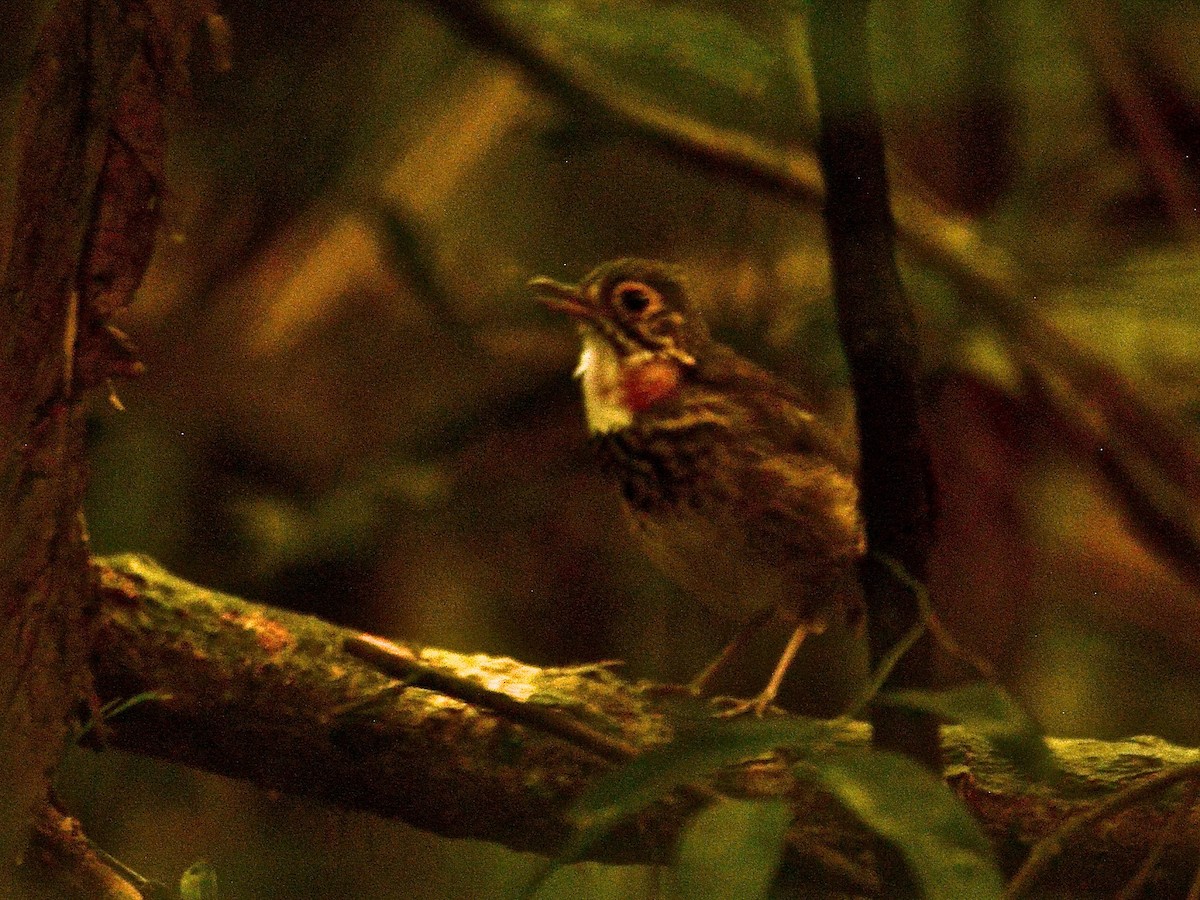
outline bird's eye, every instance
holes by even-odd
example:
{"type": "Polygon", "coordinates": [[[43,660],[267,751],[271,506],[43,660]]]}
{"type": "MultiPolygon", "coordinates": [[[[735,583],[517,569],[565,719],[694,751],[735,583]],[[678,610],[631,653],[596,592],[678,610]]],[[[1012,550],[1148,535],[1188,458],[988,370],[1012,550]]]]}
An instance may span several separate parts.
{"type": "Polygon", "coordinates": [[[659,310],[662,305],[662,298],[658,291],[640,282],[631,282],[619,283],[614,289],[612,295],[617,305],[626,312],[635,315],[644,315],[651,314],[659,310]]]}

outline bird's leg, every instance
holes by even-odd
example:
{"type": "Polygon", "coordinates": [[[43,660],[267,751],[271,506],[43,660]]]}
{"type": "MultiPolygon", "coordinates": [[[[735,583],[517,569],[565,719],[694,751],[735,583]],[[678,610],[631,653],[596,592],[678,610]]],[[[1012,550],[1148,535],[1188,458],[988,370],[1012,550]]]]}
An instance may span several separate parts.
{"type": "Polygon", "coordinates": [[[804,640],[813,630],[808,624],[799,624],[792,634],[765,688],[754,698],[737,702],[731,707],[721,711],[718,715],[723,718],[736,717],[752,710],[756,716],[762,716],[767,706],[771,704],[775,697],[786,673],[804,640]]]}
{"type": "Polygon", "coordinates": [[[689,691],[696,694],[705,694],[711,681],[721,672],[731,659],[740,653],[754,636],[770,620],[774,610],[769,610],[752,619],[741,627],[734,636],[708,665],[691,680],[687,686],[689,691]]]}

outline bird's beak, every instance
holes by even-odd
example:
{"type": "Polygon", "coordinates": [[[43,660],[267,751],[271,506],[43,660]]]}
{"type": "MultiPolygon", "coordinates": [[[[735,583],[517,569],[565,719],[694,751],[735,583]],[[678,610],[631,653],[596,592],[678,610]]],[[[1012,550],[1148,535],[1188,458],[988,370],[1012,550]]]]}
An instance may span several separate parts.
{"type": "Polygon", "coordinates": [[[531,280],[528,285],[535,295],[536,300],[550,310],[564,313],[576,319],[584,321],[594,321],[597,317],[597,311],[585,298],[576,286],[564,284],[545,277],[538,277],[531,280]]]}

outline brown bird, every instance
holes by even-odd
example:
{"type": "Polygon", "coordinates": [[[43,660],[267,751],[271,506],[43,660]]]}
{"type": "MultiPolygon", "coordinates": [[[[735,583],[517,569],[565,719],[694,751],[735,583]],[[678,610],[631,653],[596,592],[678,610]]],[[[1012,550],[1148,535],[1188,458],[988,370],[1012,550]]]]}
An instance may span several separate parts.
{"type": "Polygon", "coordinates": [[[576,319],[584,346],[575,375],[581,380],[586,419],[604,471],[616,481],[634,529],[653,561],[713,611],[743,626],[739,634],[691,684],[700,691],[749,636],[776,614],[796,627],[766,687],[754,699],[737,704],[728,714],[752,710],[760,714],[772,700],[805,635],[822,632],[837,616],[857,623],[863,609],[855,572],[864,544],[852,456],[796,389],[711,338],[677,268],[651,261],[624,259],[602,265],[574,286],[539,277],[529,283],[542,304],[576,319]]]}

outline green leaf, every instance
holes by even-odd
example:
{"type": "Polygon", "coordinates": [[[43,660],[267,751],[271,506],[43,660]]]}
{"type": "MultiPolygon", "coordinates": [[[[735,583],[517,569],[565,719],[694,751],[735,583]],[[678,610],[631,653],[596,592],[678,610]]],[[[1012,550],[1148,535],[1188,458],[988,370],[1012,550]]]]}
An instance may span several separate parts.
{"type": "Polygon", "coordinates": [[[581,837],[597,838],[620,820],[635,813],[679,787],[702,778],[723,767],[761,755],[780,746],[809,744],[827,733],[829,724],[817,720],[790,717],[764,720],[752,719],[732,721],[715,720],[710,724],[640,756],[628,764],[596,782],[576,803],[571,814],[581,829],[581,837]]]}
{"type": "Polygon", "coordinates": [[[619,821],[634,814],[680,787],[698,780],[725,766],[756,757],[781,746],[808,745],[828,734],[830,724],[820,720],[789,717],[776,719],[709,720],[703,727],[681,735],[674,741],[640,756],[596,782],[578,800],[570,814],[577,824],[577,830],[562,852],[529,882],[521,894],[522,898],[532,898],[557,869],[576,860],[619,821]]]}
{"type": "Polygon", "coordinates": [[[990,846],[977,823],[944,783],[920,765],[898,754],[862,748],[813,759],[823,784],[872,830],[899,848],[925,900],[986,900],[1002,897],[1003,879],[992,857],[990,846]]]}
{"type": "Polygon", "coordinates": [[[675,871],[678,896],[695,900],[726,900],[730,898],[760,898],[766,896],[781,861],[784,840],[791,821],[791,811],[783,800],[755,801],[723,800],[713,804],[695,816],[688,824],[681,836],[675,871]]]}
{"type": "Polygon", "coordinates": [[[982,737],[1027,776],[1037,779],[1049,778],[1057,769],[1056,760],[1046,743],[1042,729],[1002,687],[984,682],[978,682],[939,692],[910,690],[879,695],[877,702],[932,713],[948,721],[959,723],[982,737]]]}
{"type": "Polygon", "coordinates": [[[218,900],[219,896],[216,870],[206,862],[197,862],[188,868],[181,877],[180,884],[180,890],[181,900],[218,900]]]}
{"type": "Polygon", "coordinates": [[[529,882],[521,894],[522,898],[532,898],[555,870],[577,859],[620,821],[635,814],[675,790],[727,766],[762,755],[781,746],[809,745],[829,733],[829,722],[790,716],[785,719],[741,719],[734,721],[715,719],[632,761],[596,782],[577,801],[570,814],[577,824],[576,832],[561,853],[529,882]]]}
{"type": "Polygon", "coordinates": [[[492,8],[552,59],[620,94],[689,114],[714,124],[763,130],[795,139],[813,133],[815,101],[797,73],[797,62],[788,51],[793,36],[753,34],[739,22],[711,8],[701,10],[682,3],[596,3],[583,0],[497,0],[492,8]]]}

